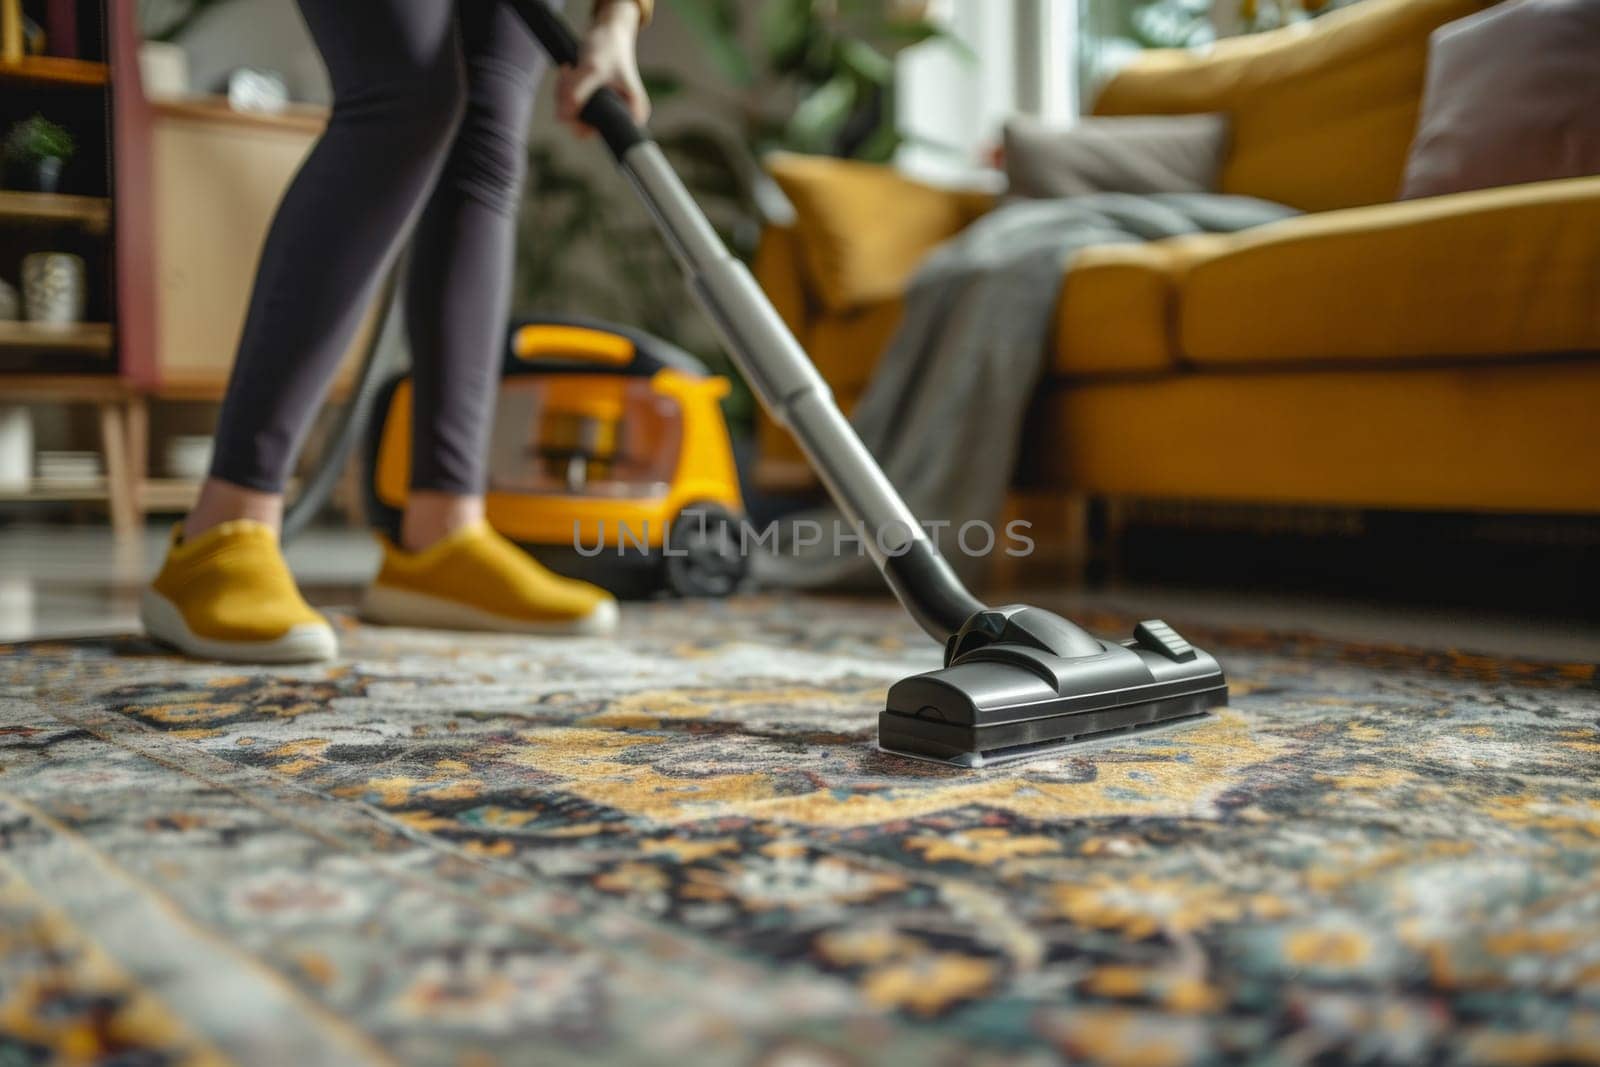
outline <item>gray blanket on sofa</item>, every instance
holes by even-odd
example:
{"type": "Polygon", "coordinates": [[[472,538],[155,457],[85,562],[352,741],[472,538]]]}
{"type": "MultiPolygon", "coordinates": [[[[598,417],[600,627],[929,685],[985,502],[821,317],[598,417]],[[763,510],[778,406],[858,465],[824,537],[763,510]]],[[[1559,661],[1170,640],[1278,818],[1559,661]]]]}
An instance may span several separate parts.
{"type": "MultiPolygon", "coordinates": [[[[908,294],[906,315],[852,417],[858,433],[920,520],[947,522],[938,537],[952,563],[970,579],[981,570],[982,561],[957,550],[951,532],[971,520],[993,521],[999,513],[1015,468],[1023,415],[1046,363],[1062,277],[1076,251],[1092,245],[1151,241],[1184,234],[1231,232],[1292,216],[1294,209],[1257,199],[1216,194],[1129,194],[1102,193],[1057,200],[1017,200],[1000,207],[933,252],[915,277],[908,294]]],[[[763,583],[799,588],[858,587],[875,582],[872,564],[847,542],[839,554],[832,532],[838,513],[826,509],[787,519],[777,550],[756,557],[753,571],[763,583]],[[796,538],[797,521],[819,525],[829,532],[815,545],[816,526],[796,538]]]]}

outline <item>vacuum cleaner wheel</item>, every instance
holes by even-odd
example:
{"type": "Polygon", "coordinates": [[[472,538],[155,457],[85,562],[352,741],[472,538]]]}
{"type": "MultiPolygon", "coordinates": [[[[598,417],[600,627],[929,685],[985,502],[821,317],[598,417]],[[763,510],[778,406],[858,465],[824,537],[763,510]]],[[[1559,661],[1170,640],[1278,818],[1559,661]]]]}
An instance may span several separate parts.
{"type": "Polygon", "coordinates": [[[672,525],[665,552],[664,567],[667,588],[685,598],[721,598],[731,595],[743,580],[748,566],[740,542],[739,526],[736,518],[725,509],[716,505],[691,505],[683,510],[672,525]]]}

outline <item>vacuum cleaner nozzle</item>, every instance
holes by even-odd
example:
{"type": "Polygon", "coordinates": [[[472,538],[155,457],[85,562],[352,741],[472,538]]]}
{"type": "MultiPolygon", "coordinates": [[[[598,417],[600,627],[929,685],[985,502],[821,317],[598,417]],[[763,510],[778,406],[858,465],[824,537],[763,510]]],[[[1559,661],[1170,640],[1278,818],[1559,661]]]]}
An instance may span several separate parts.
{"type": "Polygon", "coordinates": [[[1228,692],[1224,672],[1213,657],[1189,644],[1163,621],[1151,620],[1139,623],[1130,642],[1102,642],[1062,617],[1038,608],[1018,605],[977,612],[947,643],[945,668],[902,680],[891,688],[879,720],[879,744],[885,751],[972,768],[1049,754],[1059,747],[1095,736],[1198,716],[1226,702],[1228,692]]]}

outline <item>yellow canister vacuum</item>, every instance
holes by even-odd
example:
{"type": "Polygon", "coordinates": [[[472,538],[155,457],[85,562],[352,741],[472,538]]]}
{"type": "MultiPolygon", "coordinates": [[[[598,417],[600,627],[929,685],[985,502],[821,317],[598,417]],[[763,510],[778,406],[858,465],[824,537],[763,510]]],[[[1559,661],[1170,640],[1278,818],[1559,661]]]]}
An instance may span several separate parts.
{"type": "MultiPolygon", "coordinates": [[[[487,517],[496,529],[563,573],[594,582],[623,597],[640,597],[662,592],[697,598],[731,594],[745,573],[739,525],[744,510],[730,436],[719,404],[730,386],[682,350],[648,334],[590,320],[545,318],[514,321],[508,330],[502,377],[490,435],[487,517]]],[[[381,389],[370,425],[366,485],[370,515],[378,528],[395,531],[405,501],[410,469],[411,379],[399,374],[381,389]]]]}

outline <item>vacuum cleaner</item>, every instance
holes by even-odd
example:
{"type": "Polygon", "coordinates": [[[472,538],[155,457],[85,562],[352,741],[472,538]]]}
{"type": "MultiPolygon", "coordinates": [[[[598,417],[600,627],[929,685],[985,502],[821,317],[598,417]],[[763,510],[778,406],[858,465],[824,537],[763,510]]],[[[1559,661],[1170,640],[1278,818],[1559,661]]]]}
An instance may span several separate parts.
{"type": "MultiPolygon", "coordinates": [[[[508,325],[499,389],[490,427],[486,516],[495,529],[557,572],[601,586],[622,599],[642,599],[665,594],[702,599],[733,594],[748,569],[738,536],[744,508],[732,443],[720,405],[731,385],[683,350],[647,333],[587,318],[523,317],[508,325]]],[[[396,540],[409,487],[412,380],[401,372],[379,389],[367,442],[364,485],[369,519],[396,540]]]]}
{"type": "MultiPolygon", "coordinates": [[[[1219,663],[1158,619],[1141,622],[1126,642],[1102,640],[1054,613],[1027,604],[989,608],[966,589],[840,412],[829,388],[745,266],[730,254],[654,141],[633,121],[621,97],[603,88],[588,100],[580,118],[598,133],[647,208],[733,360],[772,417],[792,433],[844,517],[866,532],[863,542],[897,599],[926,632],[944,644],[944,668],[901,680],[890,688],[879,721],[879,746],[887,752],[973,769],[1050,754],[1081,741],[1201,716],[1227,701],[1227,682],[1219,663]]],[[[569,67],[579,61],[579,40],[563,18],[539,0],[513,0],[514,7],[555,63],[569,67]]],[[[375,392],[359,388],[332,451],[336,456],[377,401],[375,392]]],[[[286,518],[286,534],[306,522],[311,507],[296,507],[286,518]]],[[[330,483],[337,477],[336,464],[324,464],[316,479],[330,483]]],[[[313,483],[302,498],[312,503],[323,485],[313,483]]],[[[357,381],[368,382],[373,353],[357,381]]]]}

